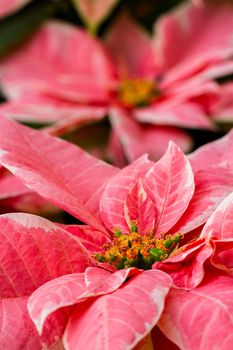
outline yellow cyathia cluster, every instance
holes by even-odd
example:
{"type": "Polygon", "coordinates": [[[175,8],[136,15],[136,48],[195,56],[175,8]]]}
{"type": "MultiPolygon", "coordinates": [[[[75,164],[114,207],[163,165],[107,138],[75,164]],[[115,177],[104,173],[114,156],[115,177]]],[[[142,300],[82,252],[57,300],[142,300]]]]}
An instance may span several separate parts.
{"type": "Polygon", "coordinates": [[[153,101],[156,96],[158,96],[158,91],[156,88],[156,83],[152,80],[133,79],[131,80],[124,80],[121,84],[118,93],[118,98],[124,105],[128,107],[143,106],[148,105],[153,101]]]}
{"type": "Polygon", "coordinates": [[[181,234],[178,233],[174,235],[162,235],[158,238],[155,238],[154,234],[148,234],[142,235],[136,231],[137,229],[134,225],[135,229],[129,234],[124,234],[119,230],[115,230],[115,236],[111,245],[109,244],[104,244],[102,253],[96,253],[94,256],[98,261],[108,263],[114,266],[118,269],[122,269],[131,267],[135,267],[143,269],[150,269],[153,264],[158,261],[162,261],[168,257],[177,247],[181,238],[181,234]]]}

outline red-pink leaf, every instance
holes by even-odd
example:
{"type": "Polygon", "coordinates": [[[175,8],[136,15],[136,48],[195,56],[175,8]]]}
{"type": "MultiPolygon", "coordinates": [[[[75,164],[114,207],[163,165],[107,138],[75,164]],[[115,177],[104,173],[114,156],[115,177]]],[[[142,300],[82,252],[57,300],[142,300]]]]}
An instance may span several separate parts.
{"type": "Polygon", "coordinates": [[[94,101],[103,103],[109,100],[110,90],[114,76],[113,68],[111,62],[107,56],[104,49],[98,41],[81,29],[61,21],[51,21],[42,26],[26,45],[7,57],[1,64],[1,86],[7,97],[11,100],[17,100],[32,101],[37,97],[48,98],[48,96],[56,98],[53,105],[60,101],[70,101],[71,108],[74,101],[85,102],[94,101]],[[61,47],[65,48],[61,55],[61,47]]]}
{"type": "Polygon", "coordinates": [[[23,181],[25,185],[32,189],[45,198],[66,210],[81,220],[104,232],[104,227],[98,219],[99,203],[99,199],[107,182],[118,172],[118,169],[107,164],[91,156],[79,148],[69,143],[23,126],[16,123],[11,120],[0,118],[0,160],[2,164],[10,170],[23,181]]]}
{"type": "Polygon", "coordinates": [[[232,54],[231,35],[233,28],[233,7],[229,5],[217,6],[208,5],[200,7],[195,7],[191,2],[187,2],[176,10],[162,17],[156,24],[155,32],[156,48],[156,56],[157,60],[160,64],[162,72],[170,70],[163,81],[163,87],[173,84],[177,84],[177,80],[183,80],[195,74],[201,74],[202,70],[210,68],[218,62],[221,67],[222,60],[229,58],[232,54]]]}
{"type": "Polygon", "coordinates": [[[188,232],[205,223],[221,201],[230,193],[232,192],[233,176],[232,170],[226,167],[222,166],[217,166],[217,163],[216,166],[207,168],[196,172],[194,177],[195,181],[195,192],[193,197],[191,200],[187,209],[179,221],[171,230],[173,232],[182,231],[180,232],[184,233],[188,232]]]}
{"type": "Polygon", "coordinates": [[[200,237],[204,237],[208,239],[215,239],[222,240],[231,239],[233,242],[233,193],[231,193],[216,209],[208,220],[203,229],[200,237]]]}
{"type": "Polygon", "coordinates": [[[120,228],[124,232],[128,232],[129,230],[125,217],[124,208],[125,201],[128,194],[129,190],[136,180],[141,177],[142,178],[148,170],[153,164],[153,163],[148,160],[147,156],[143,156],[137,160],[130,165],[126,167],[122,170],[115,176],[112,179],[106,186],[103,194],[100,200],[100,206],[101,216],[105,226],[111,230],[114,228],[120,228]]]}
{"type": "Polygon", "coordinates": [[[1,297],[19,297],[31,294],[34,290],[47,281],[62,275],[74,272],[80,272],[84,271],[86,267],[93,263],[87,251],[76,238],[49,221],[43,218],[28,214],[6,214],[0,216],[0,237],[1,255],[0,264],[1,268],[0,275],[0,279],[1,297]]]}
{"type": "Polygon", "coordinates": [[[139,123],[133,119],[134,116],[132,112],[131,113],[115,108],[110,111],[110,120],[114,130],[115,134],[118,138],[124,151],[124,154],[130,163],[145,153],[148,153],[149,159],[153,160],[157,160],[164,154],[170,140],[174,141],[184,152],[188,152],[190,150],[192,142],[189,136],[185,132],[171,126],[151,125],[145,125],[146,120],[142,120],[144,123],[139,123]]]}
{"type": "Polygon", "coordinates": [[[155,229],[158,234],[167,232],[179,219],[187,208],[194,192],[194,182],[192,169],[187,159],[179,148],[171,142],[167,151],[163,157],[149,170],[145,177],[146,190],[150,195],[155,205],[157,218],[155,229]]]}
{"type": "Polygon", "coordinates": [[[148,33],[129,17],[125,14],[121,14],[113,24],[107,34],[106,39],[106,43],[118,68],[118,72],[121,78],[126,79],[129,77],[139,77],[150,78],[152,79],[155,72],[155,62],[153,50],[148,33]]]}
{"type": "Polygon", "coordinates": [[[153,203],[148,195],[145,191],[142,184],[140,178],[133,186],[130,190],[126,199],[125,206],[125,216],[127,223],[130,229],[132,222],[136,222],[138,228],[140,233],[143,234],[150,232],[153,232],[155,221],[155,208],[153,203]]]}
{"type": "Polygon", "coordinates": [[[0,180],[0,200],[5,199],[7,199],[21,195],[24,195],[32,192],[32,191],[25,187],[22,183],[17,177],[9,175],[10,176],[3,176],[0,180]]]}
{"type": "Polygon", "coordinates": [[[233,334],[233,321],[232,317],[233,311],[233,301],[232,297],[233,291],[233,277],[226,274],[217,274],[216,269],[213,274],[207,277],[200,286],[194,289],[187,291],[180,289],[172,289],[167,298],[164,312],[159,322],[159,326],[165,335],[175,343],[182,349],[192,350],[201,349],[220,349],[229,350],[232,348],[233,334]]]}
{"type": "Polygon", "coordinates": [[[174,252],[174,256],[170,257],[162,262],[154,263],[153,267],[161,270],[165,272],[171,276],[175,285],[179,286],[180,288],[189,289],[195,288],[196,286],[200,284],[204,276],[204,265],[213,252],[213,248],[212,245],[206,243],[204,239],[197,239],[186,245],[174,252]]]}
{"type": "Polygon", "coordinates": [[[62,227],[76,237],[78,237],[78,239],[87,250],[92,253],[101,251],[103,249],[103,245],[107,243],[111,243],[111,241],[106,235],[101,232],[96,230],[91,227],[83,225],[62,225],[62,227]]]}
{"type": "Polygon", "coordinates": [[[233,130],[226,135],[216,141],[211,142],[199,148],[188,156],[191,164],[195,172],[202,169],[207,169],[211,167],[211,166],[215,166],[231,164],[233,159],[232,157],[233,139],[233,130]]]}
{"type": "Polygon", "coordinates": [[[0,344],[0,348],[3,349],[21,350],[22,349],[29,350],[33,349],[36,350],[40,350],[42,345],[36,330],[27,312],[26,308],[28,297],[22,297],[20,298],[15,298],[5,299],[1,298],[0,309],[0,323],[1,327],[0,344]]]}
{"type": "Polygon", "coordinates": [[[129,280],[129,282],[124,285],[119,289],[108,295],[100,297],[98,299],[78,305],[76,310],[71,317],[66,329],[64,337],[64,344],[67,350],[71,350],[79,348],[92,349],[103,349],[120,350],[128,348],[133,348],[140,340],[146,336],[157,322],[163,310],[165,298],[171,285],[171,280],[167,275],[159,271],[149,270],[151,271],[145,271],[129,280]],[[92,327],[90,327],[90,318],[92,321],[92,327]]]}

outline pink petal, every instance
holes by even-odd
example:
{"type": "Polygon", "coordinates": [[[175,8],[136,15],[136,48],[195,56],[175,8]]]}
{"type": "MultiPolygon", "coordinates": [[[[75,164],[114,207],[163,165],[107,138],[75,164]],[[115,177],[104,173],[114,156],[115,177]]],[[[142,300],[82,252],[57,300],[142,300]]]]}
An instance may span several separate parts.
{"type": "Polygon", "coordinates": [[[148,34],[135,22],[130,17],[124,14],[117,19],[108,32],[106,39],[106,43],[118,68],[119,75],[122,79],[132,77],[143,77],[152,78],[154,77],[155,65],[153,50],[148,34]]]}
{"type": "MultiPolygon", "coordinates": [[[[195,173],[195,192],[193,197],[191,200],[187,209],[177,224],[170,230],[175,233],[179,231],[183,233],[188,232],[205,223],[221,201],[230,193],[232,192],[233,175],[232,170],[226,167],[222,166],[217,166],[217,163],[215,167],[210,167],[199,171],[195,173]]],[[[210,165],[206,162],[206,166],[210,165]]]]}
{"type": "Polygon", "coordinates": [[[119,109],[111,109],[110,120],[116,134],[120,141],[125,154],[129,162],[133,161],[143,154],[148,153],[150,159],[155,160],[159,159],[164,153],[167,148],[169,141],[171,140],[178,144],[184,152],[188,152],[190,150],[192,142],[189,136],[184,132],[178,129],[168,126],[162,126],[144,125],[132,119],[133,116],[119,109]]]}
{"type": "Polygon", "coordinates": [[[174,144],[171,141],[165,154],[148,172],[145,177],[146,190],[150,195],[156,207],[156,216],[157,216],[155,228],[157,234],[166,233],[179,219],[187,208],[194,192],[194,182],[192,169],[187,159],[179,148],[174,144]]]}
{"type": "Polygon", "coordinates": [[[30,298],[28,304],[28,308],[30,316],[34,323],[39,333],[41,334],[43,327],[48,316],[55,312],[56,310],[82,302],[88,298],[90,298],[105,294],[111,293],[120,287],[124,282],[128,278],[132,275],[139,273],[135,269],[135,272],[130,270],[131,269],[118,271],[114,274],[98,268],[88,268],[85,273],[80,273],[63,276],[48,282],[35,291],[30,298]]]}
{"type": "Polygon", "coordinates": [[[68,113],[68,117],[64,117],[64,118],[58,121],[53,125],[46,128],[43,130],[45,131],[51,135],[59,136],[67,133],[78,127],[83,126],[91,122],[94,122],[102,120],[106,115],[107,113],[107,109],[103,107],[78,107],[76,106],[73,111],[74,112],[69,111],[68,113]]]}
{"type": "Polygon", "coordinates": [[[76,103],[55,98],[47,97],[43,96],[43,94],[39,94],[36,96],[28,96],[28,92],[22,100],[22,98],[16,101],[11,101],[0,104],[0,114],[3,116],[13,118],[22,121],[45,124],[50,123],[56,123],[55,126],[51,127],[51,131],[55,134],[60,134],[69,131],[72,127],[76,127],[92,121],[101,120],[106,114],[106,108],[102,107],[82,106],[76,103]]]}
{"type": "Polygon", "coordinates": [[[233,97],[233,83],[229,82],[230,83],[223,84],[221,87],[221,98],[219,102],[215,108],[213,112],[214,114],[214,119],[218,122],[232,122],[233,120],[233,101],[232,103],[233,97]]]}
{"type": "Polygon", "coordinates": [[[215,241],[215,248],[214,253],[211,258],[211,264],[218,269],[231,273],[233,272],[233,241],[231,237],[231,240],[227,239],[222,241],[215,241]]]}
{"type": "Polygon", "coordinates": [[[213,213],[208,220],[203,229],[201,235],[201,237],[205,237],[208,239],[212,238],[215,239],[224,240],[229,239],[233,240],[233,193],[230,194],[230,195],[225,198],[213,213]]]}
{"type": "Polygon", "coordinates": [[[18,196],[26,194],[31,193],[31,190],[30,190],[22,184],[22,183],[17,177],[9,175],[10,176],[4,176],[4,177],[0,179],[0,200],[18,196]]]}
{"type": "Polygon", "coordinates": [[[126,161],[123,149],[115,129],[112,129],[110,133],[109,139],[107,147],[107,154],[112,163],[116,165],[117,167],[122,168],[127,165],[127,161],[126,161]]]}
{"type": "Polygon", "coordinates": [[[105,230],[95,214],[99,212],[99,199],[106,184],[112,176],[119,171],[115,168],[91,156],[79,148],[67,142],[52,137],[18,124],[10,120],[0,118],[0,136],[1,162],[5,167],[9,169],[23,181],[25,185],[37,192],[43,197],[61,207],[80,219],[103,232],[105,230]],[[11,147],[14,142],[14,148],[11,147]]]}
{"type": "Polygon", "coordinates": [[[19,349],[32,350],[30,349],[40,350],[42,345],[36,330],[33,325],[30,319],[26,308],[28,297],[20,297],[22,298],[1,299],[0,308],[0,320],[1,328],[0,345],[1,349],[8,349],[21,350],[19,349]]]}
{"type": "Polygon", "coordinates": [[[54,206],[46,201],[38,195],[32,192],[31,190],[24,186],[18,178],[12,175],[6,175],[0,177],[0,209],[1,213],[5,213],[13,211],[18,211],[29,212],[34,214],[43,213],[53,213],[58,211],[59,209],[54,206]]]}
{"type": "Polygon", "coordinates": [[[129,348],[133,348],[141,339],[145,337],[157,322],[163,310],[164,301],[170,287],[171,282],[168,276],[158,271],[149,270],[142,273],[129,280],[124,286],[113,293],[103,296],[92,302],[84,303],[77,307],[76,311],[70,319],[64,337],[64,344],[67,350],[79,348],[92,349],[106,349],[119,350],[129,348]],[[92,321],[92,327],[90,327],[90,318],[92,321]]]}
{"type": "Polygon", "coordinates": [[[203,108],[202,103],[198,103],[194,101],[178,101],[172,96],[163,101],[156,103],[149,107],[138,109],[136,110],[135,115],[136,119],[141,122],[154,124],[173,125],[183,127],[193,128],[212,129],[213,125],[207,113],[203,108]]]}
{"type": "Polygon", "coordinates": [[[32,0],[1,0],[0,7],[0,17],[6,16],[19,9],[31,1],[32,0]]]}
{"type": "Polygon", "coordinates": [[[167,86],[177,82],[177,81],[188,77],[194,74],[198,74],[203,69],[217,62],[227,58],[232,54],[231,35],[233,28],[233,9],[231,5],[194,7],[190,2],[185,4],[180,8],[161,18],[157,24],[155,29],[157,36],[155,39],[156,53],[156,57],[160,64],[162,72],[170,70],[165,77],[163,84],[167,86]]]}
{"type": "Polygon", "coordinates": [[[128,225],[126,221],[124,209],[126,199],[129,191],[132,186],[138,178],[143,178],[148,169],[154,164],[150,161],[149,161],[147,156],[143,156],[137,160],[130,165],[126,167],[122,170],[115,176],[109,182],[106,186],[102,196],[100,200],[100,210],[102,219],[106,227],[110,230],[117,228],[121,229],[123,233],[129,231],[128,225]]]}
{"type": "Polygon", "coordinates": [[[102,251],[103,247],[103,245],[107,243],[111,243],[111,241],[106,235],[101,232],[96,230],[91,227],[83,225],[62,225],[63,228],[67,231],[73,235],[78,238],[78,239],[87,250],[92,253],[102,251]]]}
{"type": "Polygon", "coordinates": [[[208,260],[213,252],[213,246],[205,243],[204,239],[197,239],[175,251],[173,255],[164,261],[153,264],[153,268],[161,270],[165,272],[171,276],[175,285],[181,288],[186,289],[192,289],[201,283],[205,274],[204,266],[206,261],[208,260]]]}
{"type": "Polygon", "coordinates": [[[233,160],[232,152],[233,144],[233,132],[229,132],[228,134],[221,138],[215,141],[209,143],[199,148],[188,156],[188,157],[195,172],[202,169],[206,169],[212,166],[215,166],[231,164],[233,160]]]}
{"type": "Polygon", "coordinates": [[[187,291],[180,289],[172,289],[167,298],[164,312],[159,322],[159,326],[164,334],[182,349],[196,350],[197,349],[220,349],[229,350],[232,348],[233,334],[233,323],[232,319],[233,305],[232,295],[233,291],[233,281],[232,276],[216,273],[211,276],[207,276],[204,282],[198,287],[192,290],[187,291]]]}
{"type": "Polygon", "coordinates": [[[30,91],[33,91],[33,97],[36,93],[48,96],[53,96],[63,100],[84,102],[91,101],[106,102],[109,98],[109,92],[114,76],[113,67],[100,43],[82,30],[72,25],[57,21],[52,21],[43,26],[30,41],[13,55],[8,56],[2,63],[0,68],[1,72],[1,82],[4,93],[12,100],[23,98],[29,91],[28,102],[30,102],[30,91]],[[63,49],[61,55],[61,46],[63,49]]]}
{"type": "Polygon", "coordinates": [[[71,235],[49,221],[43,218],[28,214],[16,213],[18,214],[6,214],[0,216],[1,234],[1,274],[0,272],[1,297],[18,297],[28,295],[45,282],[49,280],[68,273],[84,271],[86,267],[92,264],[92,260],[85,248],[71,235]]]}
{"type": "Polygon", "coordinates": [[[118,0],[98,0],[93,2],[92,0],[73,0],[74,4],[77,8],[84,20],[92,28],[98,26],[108,15],[114,7],[117,4],[118,0]]]}
{"type": "Polygon", "coordinates": [[[125,216],[127,223],[130,229],[132,222],[136,222],[138,229],[141,234],[145,234],[149,232],[153,232],[155,221],[155,208],[153,203],[143,187],[142,183],[139,179],[133,186],[130,190],[126,199],[125,206],[125,216]]]}

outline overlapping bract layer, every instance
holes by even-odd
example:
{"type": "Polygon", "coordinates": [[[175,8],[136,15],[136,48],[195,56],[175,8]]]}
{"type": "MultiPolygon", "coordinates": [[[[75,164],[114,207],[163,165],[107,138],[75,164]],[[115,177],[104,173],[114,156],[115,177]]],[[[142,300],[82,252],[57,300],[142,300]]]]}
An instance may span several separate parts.
{"type": "Polygon", "coordinates": [[[232,311],[232,302],[216,291],[210,301],[208,293],[215,289],[219,290],[224,286],[227,295],[232,293],[232,249],[233,245],[231,223],[233,203],[232,191],[233,175],[231,153],[224,153],[232,139],[232,134],[217,142],[204,147],[191,156],[189,161],[176,145],[171,143],[165,155],[156,163],[149,161],[145,155],[121,171],[94,158],[69,143],[38,132],[2,118],[0,122],[0,154],[1,164],[8,168],[28,186],[42,196],[72,213],[87,225],[60,226],[41,218],[26,214],[8,214],[0,217],[1,231],[1,245],[2,287],[4,291],[4,314],[9,314],[16,300],[21,319],[7,317],[8,323],[4,323],[4,338],[0,340],[6,348],[12,341],[12,335],[16,341],[16,348],[20,349],[21,344],[28,338],[27,350],[32,347],[40,349],[43,343],[49,345],[62,338],[66,349],[74,349],[78,346],[87,348],[110,349],[132,348],[158,325],[167,337],[181,348],[199,349],[202,343],[210,348],[215,344],[224,344],[224,350],[229,350],[229,341],[225,339],[232,327],[229,315],[232,311]],[[150,229],[157,238],[162,233],[175,233],[178,226],[187,243],[181,247],[168,259],[155,265],[152,270],[143,271],[133,268],[116,271],[112,266],[104,264],[97,266],[93,258],[93,253],[100,250],[103,244],[110,244],[116,227],[129,234],[136,219],[143,235],[150,229]],[[211,312],[211,323],[217,324],[219,314],[224,322],[218,333],[218,339],[213,337],[206,317],[199,323],[202,302],[212,306],[205,313],[211,312]],[[29,296],[28,311],[41,336],[37,335],[27,314],[26,305],[29,296]],[[210,159],[212,148],[214,155],[207,172],[205,159],[210,159]],[[196,310],[191,318],[187,308],[187,302],[196,310]],[[187,326],[194,324],[197,330],[194,336],[187,326]],[[195,159],[199,154],[202,160],[199,166],[195,159]],[[43,159],[36,150],[43,148],[43,159]],[[173,282],[182,289],[171,288],[173,282]],[[196,228],[196,235],[193,240],[192,230],[196,228]],[[199,227],[206,222],[201,234],[199,227]],[[27,326],[22,328],[22,318],[27,326]],[[203,337],[199,336],[198,329],[202,331],[203,337]],[[229,194],[222,204],[217,205],[229,194]],[[19,268],[16,274],[15,264],[19,268]],[[93,324],[90,328],[90,316],[93,324]],[[178,302],[182,297],[182,305],[178,302]]]}

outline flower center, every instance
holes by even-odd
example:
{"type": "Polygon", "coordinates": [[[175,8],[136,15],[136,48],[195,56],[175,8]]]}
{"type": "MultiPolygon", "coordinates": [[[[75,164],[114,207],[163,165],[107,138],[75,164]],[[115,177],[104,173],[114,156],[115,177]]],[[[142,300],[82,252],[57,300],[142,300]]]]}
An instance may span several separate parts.
{"type": "Polygon", "coordinates": [[[137,228],[135,224],[132,224],[131,234],[123,234],[120,230],[116,229],[112,245],[108,244],[105,244],[101,253],[94,254],[95,259],[101,262],[109,263],[118,269],[122,269],[131,267],[135,267],[147,270],[151,268],[154,263],[158,261],[163,261],[177,248],[182,235],[179,233],[172,235],[168,234],[162,235],[156,239],[152,233],[150,233],[143,235],[137,232],[137,228]]]}
{"type": "Polygon", "coordinates": [[[118,97],[119,101],[125,105],[127,107],[145,106],[148,105],[158,96],[159,92],[155,82],[153,80],[131,79],[133,80],[128,79],[130,80],[123,80],[119,88],[118,93],[118,97]]]}

